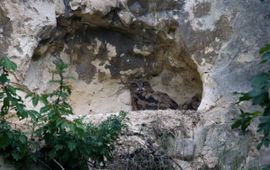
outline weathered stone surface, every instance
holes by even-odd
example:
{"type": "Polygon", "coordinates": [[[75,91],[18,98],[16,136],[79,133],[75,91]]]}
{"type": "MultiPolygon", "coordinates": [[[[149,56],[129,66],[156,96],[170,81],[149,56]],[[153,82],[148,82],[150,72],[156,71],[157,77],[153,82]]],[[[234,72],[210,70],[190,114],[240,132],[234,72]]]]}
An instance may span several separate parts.
{"type": "Polygon", "coordinates": [[[7,55],[12,57],[17,63],[19,67],[18,73],[21,73],[20,76],[23,76],[25,72],[28,68],[30,61],[33,55],[33,52],[37,45],[39,40],[47,38],[51,35],[49,34],[56,25],[56,20],[54,4],[49,1],[42,1],[32,2],[20,1],[16,2],[10,1],[2,1],[0,5],[1,18],[4,18],[4,21],[1,19],[4,25],[0,24],[3,30],[1,38],[1,46],[3,46],[3,49],[1,49],[1,55],[7,55]]]}
{"type": "MultiPolygon", "coordinates": [[[[250,87],[249,81],[252,76],[265,68],[258,65],[259,56],[258,49],[270,41],[269,29],[270,25],[269,12],[270,2],[250,1],[170,0],[110,0],[102,1],[98,0],[14,1],[3,0],[0,4],[0,55],[7,55],[13,58],[19,66],[18,77],[23,82],[31,89],[37,88],[41,91],[50,90],[52,85],[46,84],[51,77],[52,62],[55,57],[61,57],[71,65],[68,74],[75,77],[77,81],[71,81],[73,92],[71,99],[76,113],[115,112],[121,110],[131,110],[129,93],[124,84],[130,79],[137,77],[147,77],[154,89],[166,92],[180,104],[190,100],[195,94],[203,95],[198,113],[177,111],[147,111],[130,113],[129,136],[123,136],[119,142],[125,148],[117,153],[125,155],[133,152],[138,147],[145,147],[148,140],[153,141],[154,148],[160,148],[173,158],[175,167],[177,163],[184,169],[194,169],[217,168],[232,169],[246,167],[257,168],[270,162],[269,149],[264,149],[259,152],[255,148],[258,139],[254,125],[246,135],[230,128],[233,119],[238,112],[234,105],[238,96],[232,95],[234,91],[247,91],[250,87]]],[[[98,121],[109,114],[91,114],[89,119],[98,121]]]]}
{"type": "MultiPolygon", "coordinates": [[[[115,112],[121,109],[126,110],[131,110],[130,98],[126,84],[132,79],[143,77],[149,80],[154,89],[166,92],[180,105],[185,103],[191,99],[195,95],[201,96],[202,90],[202,84],[194,63],[189,56],[181,39],[180,31],[176,20],[168,17],[162,18],[153,22],[153,16],[136,15],[130,11],[129,6],[133,4],[122,1],[111,1],[107,3],[99,1],[70,1],[63,11],[59,1],[55,2],[57,13],[57,25],[53,30],[46,32],[51,36],[48,38],[41,38],[34,51],[30,65],[25,77],[25,82],[31,89],[38,88],[42,91],[50,88],[46,83],[51,77],[52,62],[55,57],[62,57],[71,67],[68,74],[72,75],[77,79],[71,82],[74,88],[71,101],[75,107],[75,111],[80,114],[87,113],[91,110],[95,112],[115,112]]],[[[148,11],[150,7],[155,8],[157,2],[151,2],[149,5],[147,1],[141,2],[144,9],[148,11]]],[[[164,9],[158,9],[158,11],[150,11],[154,14],[158,14],[159,10],[166,10],[164,9]]]]}
{"type": "MultiPolygon", "coordinates": [[[[129,154],[133,154],[137,152],[142,148],[151,151],[148,153],[153,153],[154,151],[163,153],[164,159],[159,158],[161,162],[168,157],[170,161],[169,161],[173,166],[177,161],[174,160],[184,160],[180,163],[186,166],[188,165],[184,161],[193,161],[195,154],[196,146],[193,134],[197,123],[200,121],[200,114],[194,111],[184,111],[166,110],[168,111],[161,110],[158,111],[141,111],[140,113],[136,112],[129,112],[127,118],[128,129],[121,137],[117,142],[117,147],[115,152],[115,156],[119,160],[115,160],[113,164],[114,169],[125,169],[125,164],[122,163],[129,161],[127,160],[123,161],[124,155],[129,154]]],[[[86,121],[88,122],[97,123],[107,118],[108,114],[94,114],[86,117],[86,121]]],[[[141,162],[133,162],[134,166],[141,162]]],[[[150,159],[148,164],[151,164],[150,159]]]]}
{"type": "Polygon", "coordinates": [[[192,58],[194,58],[197,64],[204,86],[204,95],[205,93],[200,109],[206,110],[213,106],[224,104],[229,105],[232,103],[232,99],[235,99],[232,93],[235,91],[244,91],[248,89],[250,77],[260,70],[258,65],[256,64],[259,59],[258,49],[268,42],[269,42],[270,36],[267,30],[269,26],[269,19],[267,16],[269,3],[262,3],[259,1],[246,2],[222,1],[209,2],[211,1],[199,1],[195,2],[193,0],[185,3],[184,7],[180,12],[179,24],[182,29],[182,36],[189,50],[192,51],[192,58]],[[211,8],[207,15],[197,16],[201,9],[200,5],[206,5],[207,2],[211,8]]]}
{"type": "MultiPolygon", "coordinates": [[[[268,157],[260,158],[260,156],[264,155],[270,151],[266,149],[261,152],[256,151],[256,146],[257,138],[255,133],[250,132],[244,135],[236,131],[231,129],[229,119],[232,113],[228,113],[226,109],[217,108],[208,116],[214,118],[208,122],[204,119],[202,113],[191,111],[176,111],[172,110],[162,111],[155,111],[129,112],[128,117],[128,131],[124,133],[117,142],[117,146],[115,154],[116,159],[112,166],[115,169],[125,169],[125,165],[127,154],[132,155],[142,148],[147,150],[162,151],[164,155],[164,159],[169,157],[170,163],[178,169],[186,167],[189,169],[209,168],[216,169],[239,169],[242,167],[260,167],[263,165],[268,163],[268,157]]],[[[94,114],[86,117],[86,122],[98,123],[105,119],[110,115],[108,114],[94,114]]],[[[135,164],[140,162],[131,162],[135,164]]]]}

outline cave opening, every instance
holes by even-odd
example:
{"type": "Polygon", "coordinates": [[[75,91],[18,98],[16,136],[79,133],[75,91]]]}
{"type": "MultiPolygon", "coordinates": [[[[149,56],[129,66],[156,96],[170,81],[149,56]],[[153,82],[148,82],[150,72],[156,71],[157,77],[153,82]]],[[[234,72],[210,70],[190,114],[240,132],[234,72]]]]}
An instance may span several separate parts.
{"type": "Polygon", "coordinates": [[[120,110],[132,110],[130,92],[126,85],[128,81],[138,78],[143,78],[149,81],[154,90],[158,90],[167,94],[180,105],[179,109],[197,109],[201,100],[202,90],[202,83],[198,72],[181,38],[177,24],[175,22],[167,21],[163,24],[164,28],[150,26],[140,21],[136,21],[127,26],[119,25],[115,19],[109,15],[99,22],[83,15],[74,15],[70,17],[59,17],[57,20],[57,26],[51,33],[49,38],[41,40],[38,46],[35,50],[24,83],[29,85],[31,89],[37,89],[41,91],[50,90],[53,86],[47,83],[52,77],[51,71],[53,67],[52,61],[57,57],[61,58],[70,66],[67,74],[75,78],[74,80],[69,80],[72,87],[71,103],[76,114],[86,114],[89,112],[116,112],[120,110]],[[107,22],[109,17],[112,22],[107,22]]]}

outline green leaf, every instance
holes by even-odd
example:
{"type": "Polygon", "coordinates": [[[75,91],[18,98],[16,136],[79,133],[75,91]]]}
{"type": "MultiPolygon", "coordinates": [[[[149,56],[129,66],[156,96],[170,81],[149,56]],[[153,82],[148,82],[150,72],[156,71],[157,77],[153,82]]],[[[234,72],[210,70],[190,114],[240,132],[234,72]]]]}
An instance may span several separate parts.
{"type": "Polygon", "coordinates": [[[29,93],[25,96],[25,100],[26,99],[33,96],[35,94],[33,93],[29,93]]]}
{"type": "Polygon", "coordinates": [[[266,106],[262,115],[264,116],[269,115],[270,115],[270,106],[268,106],[270,105],[266,106]]]}
{"type": "Polygon", "coordinates": [[[2,57],[0,60],[0,66],[1,66],[10,71],[16,71],[17,67],[18,66],[7,57],[2,57]]]}
{"type": "Polygon", "coordinates": [[[262,74],[259,74],[255,76],[252,77],[251,82],[252,86],[254,89],[255,90],[267,87],[269,84],[269,76],[270,78],[269,74],[265,73],[260,73],[262,74]]]}
{"type": "Polygon", "coordinates": [[[40,110],[41,115],[43,113],[45,113],[51,109],[47,104],[46,106],[43,106],[40,110]]]}
{"type": "Polygon", "coordinates": [[[68,147],[71,152],[75,149],[76,149],[77,145],[75,142],[70,141],[69,143],[68,141],[68,147]]]}
{"type": "Polygon", "coordinates": [[[129,112],[121,111],[120,111],[119,115],[122,120],[125,119],[128,113],[129,112]]]}
{"type": "Polygon", "coordinates": [[[15,159],[17,161],[21,159],[22,159],[22,155],[19,153],[15,151],[13,151],[12,154],[13,159],[15,159]]]}
{"type": "Polygon", "coordinates": [[[52,62],[55,64],[57,73],[61,75],[62,75],[62,73],[66,70],[64,69],[68,68],[68,65],[64,63],[62,59],[60,58],[58,58],[52,62]]]}
{"type": "Polygon", "coordinates": [[[259,116],[263,114],[261,113],[263,112],[257,111],[253,112],[252,114],[254,118],[259,116]]]}
{"type": "Polygon", "coordinates": [[[26,136],[22,135],[20,135],[18,139],[21,143],[27,143],[27,139],[26,136]]]}
{"type": "Polygon", "coordinates": [[[40,96],[36,95],[32,98],[32,103],[34,107],[37,106],[37,105],[39,101],[39,97],[40,96]]]}
{"type": "Polygon", "coordinates": [[[64,148],[64,146],[63,145],[58,143],[58,144],[55,145],[55,149],[58,150],[60,150],[64,148]]]}
{"type": "Polygon", "coordinates": [[[234,128],[238,128],[240,127],[242,131],[245,131],[248,127],[254,118],[256,117],[261,113],[259,112],[252,112],[254,113],[244,112],[244,111],[240,109],[241,113],[240,118],[235,121],[232,125],[231,127],[234,128]]]}
{"type": "Polygon", "coordinates": [[[270,127],[270,115],[266,115],[268,116],[261,116],[260,118],[260,122],[259,127],[263,125],[267,125],[268,126],[269,125],[270,127]]]}
{"type": "Polygon", "coordinates": [[[263,170],[270,170],[270,164],[266,165],[264,165],[262,169],[263,170]]]}
{"type": "Polygon", "coordinates": [[[7,86],[6,87],[6,88],[8,91],[9,92],[13,95],[16,96],[17,95],[16,92],[17,88],[9,85],[7,86]]]}
{"type": "Polygon", "coordinates": [[[244,131],[247,129],[250,124],[252,120],[252,118],[250,117],[248,117],[245,119],[246,120],[242,122],[241,126],[241,130],[244,131]]]}
{"type": "Polygon", "coordinates": [[[258,105],[263,106],[267,104],[269,102],[268,93],[265,92],[267,91],[259,91],[261,92],[257,91],[258,92],[254,91],[253,91],[254,93],[250,95],[253,97],[252,100],[252,104],[254,105],[258,105]]]}
{"type": "Polygon", "coordinates": [[[9,80],[7,76],[3,74],[0,76],[0,83],[3,85],[8,82],[9,82],[9,80]]]}
{"type": "Polygon", "coordinates": [[[48,95],[46,94],[43,95],[42,94],[40,98],[43,103],[43,104],[48,105],[48,102],[49,104],[47,97],[48,99],[48,95]]]}
{"type": "Polygon", "coordinates": [[[263,48],[260,49],[259,53],[262,54],[268,51],[270,51],[270,44],[266,44],[263,48]]]}
{"type": "Polygon", "coordinates": [[[261,141],[257,146],[256,148],[259,150],[260,150],[263,144],[261,141]]]}
{"type": "Polygon", "coordinates": [[[10,138],[7,138],[9,137],[4,134],[1,134],[0,137],[0,148],[4,149],[9,145],[11,141],[10,142],[10,138]]]}
{"type": "Polygon", "coordinates": [[[39,112],[38,112],[34,110],[30,110],[29,109],[28,114],[34,122],[38,122],[37,121],[40,116],[39,112]]]}
{"type": "Polygon", "coordinates": [[[4,98],[3,105],[1,109],[1,116],[3,116],[7,114],[9,110],[10,104],[10,103],[8,99],[9,98],[4,98]]]}
{"type": "Polygon", "coordinates": [[[28,112],[24,110],[20,112],[15,113],[17,114],[17,115],[21,120],[27,118],[28,116],[28,112]]]}
{"type": "Polygon", "coordinates": [[[267,52],[262,55],[262,59],[261,63],[264,63],[270,60],[270,52],[267,52]]]}
{"type": "Polygon", "coordinates": [[[241,120],[238,120],[234,122],[231,127],[232,129],[239,128],[241,126],[242,122],[241,120]]]}
{"type": "Polygon", "coordinates": [[[247,101],[253,98],[248,94],[250,93],[241,93],[241,96],[239,98],[239,102],[243,101],[247,101]]]}
{"type": "Polygon", "coordinates": [[[24,107],[25,109],[25,105],[23,104],[17,103],[15,104],[16,106],[17,112],[19,112],[20,113],[25,111],[24,107]]]}

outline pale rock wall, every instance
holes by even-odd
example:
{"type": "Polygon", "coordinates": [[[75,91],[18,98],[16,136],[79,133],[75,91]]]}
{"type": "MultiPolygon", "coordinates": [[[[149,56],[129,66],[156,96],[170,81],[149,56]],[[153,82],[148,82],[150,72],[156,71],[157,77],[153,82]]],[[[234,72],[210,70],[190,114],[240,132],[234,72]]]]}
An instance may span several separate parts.
{"type": "Polygon", "coordinates": [[[255,169],[265,164],[269,164],[269,156],[264,155],[270,151],[266,149],[258,153],[254,147],[257,141],[254,135],[256,132],[254,125],[248,134],[242,136],[229,128],[233,119],[238,112],[234,104],[238,98],[232,92],[246,92],[250,87],[250,82],[251,76],[256,74],[261,71],[267,66],[262,67],[259,63],[259,49],[270,41],[270,37],[269,28],[270,24],[269,13],[269,2],[262,3],[259,1],[208,1],[200,0],[198,1],[186,1],[180,12],[179,22],[183,39],[191,53],[191,56],[197,64],[203,83],[203,96],[199,109],[201,112],[201,126],[197,127],[195,136],[199,136],[205,133],[203,136],[204,141],[202,145],[198,143],[198,154],[203,155],[203,159],[208,167],[216,167],[223,158],[221,166],[226,169],[240,169],[241,166],[246,165],[255,169]],[[236,163],[242,165],[237,167],[236,163]]]}
{"type": "Polygon", "coordinates": [[[34,2],[18,1],[19,2],[2,1],[0,6],[1,16],[1,20],[5,21],[1,26],[1,48],[0,54],[5,55],[14,56],[13,58],[15,59],[19,67],[19,72],[20,76],[24,76],[25,71],[28,69],[33,52],[37,45],[40,39],[48,38],[50,32],[56,25],[55,7],[53,3],[48,3],[48,1],[38,1],[34,2]]]}
{"type": "Polygon", "coordinates": [[[267,32],[269,25],[268,9],[269,3],[262,3],[259,1],[241,2],[225,1],[217,1],[213,2],[209,1],[190,1],[184,5],[184,10],[180,13],[186,16],[179,19],[183,22],[179,22],[183,29],[182,34],[188,47],[193,52],[192,56],[196,61],[202,77],[202,81],[204,81],[204,93],[206,97],[202,102],[201,109],[206,110],[212,106],[210,105],[227,105],[231,104],[234,98],[232,93],[236,91],[246,91],[249,87],[250,76],[256,74],[261,66],[256,64],[259,59],[258,50],[270,40],[269,33],[267,32]],[[205,13],[200,14],[203,10],[205,13]]]}
{"type": "Polygon", "coordinates": [[[133,2],[117,1],[111,1],[107,3],[99,1],[71,1],[63,7],[58,0],[55,6],[57,17],[57,26],[49,32],[50,37],[42,38],[35,47],[34,52],[29,69],[25,71],[24,83],[31,89],[39,89],[39,91],[49,90],[52,88],[46,82],[51,79],[52,62],[55,57],[60,57],[70,64],[71,66],[67,74],[76,78],[76,80],[70,82],[74,88],[71,98],[71,103],[75,108],[75,112],[79,114],[85,114],[91,112],[116,112],[120,110],[131,110],[130,96],[127,86],[129,80],[142,77],[148,78],[154,89],[168,93],[180,105],[190,101],[192,97],[196,95],[201,96],[202,90],[202,84],[194,63],[190,57],[181,38],[181,34],[177,22],[168,16],[158,17],[159,13],[163,13],[162,9],[156,9],[156,2],[145,2],[136,10],[143,10],[143,13],[132,13],[133,7],[130,10],[128,5],[133,6],[133,2]]]}

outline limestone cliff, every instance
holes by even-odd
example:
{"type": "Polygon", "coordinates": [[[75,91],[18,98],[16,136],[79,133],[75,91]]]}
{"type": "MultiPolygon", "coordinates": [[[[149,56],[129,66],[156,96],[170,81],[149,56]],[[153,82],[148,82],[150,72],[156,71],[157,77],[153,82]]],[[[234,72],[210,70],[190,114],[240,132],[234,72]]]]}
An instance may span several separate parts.
{"type": "MultiPolygon", "coordinates": [[[[248,1],[172,0],[42,0],[29,1],[21,0],[14,1],[2,0],[0,4],[0,56],[8,55],[19,65],[18,81],[22,82],[30,88],[40,91],[49,90],[53,87],[46,82],[53,76],[51,72],[53,59],[59,57],[70,64],[69,75],[76,78],[71,81],[73,92],[70,100],[77,114],[89,114],[90,121],[99,120],[110,112],[116,112],[120,110],[131,111],[130,96],[129,91],[125,85],[128,80],[139,77],[143,77],[149,80],[154,89],[168,93],[180,105],[188,101],[195,95],[199,95],[202,99],[198,111],[152,111],[130,112],[130,134],[128,138],[123,137],[118,144],[128,148],[128,141],[139,147],[146,146],[147,141],[151,140],[158,148],[162,148],[174,161],[174,166],[180,169],[221,168],[232,169],[239,165],[245,167],[257,167],[270,163],[269,150],[264,149],[259,152],[254,148],[256,141],[255,128],[245,135],[230,128],[233,119],[238,112],[234,104],[238,98],[232,92],[248,90],[250,77],[263,69],[258,66],[258,49],[270,40],[269,32],[270,20],[268,15],[270,4],[266,2],[262,4],[259,0],[248,1]],[[164,140],[168,142],[165,149],[162,144],[164,140]]],[[[124,155],[135,150],[122,150],[118,148],[116,155],[124,155]]]]}

